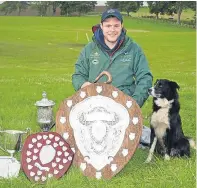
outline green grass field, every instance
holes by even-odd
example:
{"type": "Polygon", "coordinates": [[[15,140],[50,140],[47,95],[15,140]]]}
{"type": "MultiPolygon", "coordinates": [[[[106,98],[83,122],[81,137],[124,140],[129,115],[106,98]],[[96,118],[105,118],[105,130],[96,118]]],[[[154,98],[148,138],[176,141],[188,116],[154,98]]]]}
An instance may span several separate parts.
{"type": "MultiPolygon", "coordinates": [[[[59,17],[54,18],[48,17],[0,17],[0,126],[4,129],[18,129],[23,130],[27,127],[31,127],[32,133],[40,131],[36,121],[36,115],[37,111],[35,102],[41,99],[42,91],[47,91],[49,99],[55,101],[54,113],[56,113],[62,100],[74,94],[74,90],[71,81],[71,76],[74,70],[74,65],[82,48],[87,43],[86,32],[91,39],[91,26],[99,22],[99,17],[75,17],[71,18],[59,17]]],[[[185,134],[194,138],[196,134],[196,35],[195,29],[183,28],[162,23],[157,23],[134,19],[126,18],[124,24],[127,30],[127,34],[133,38],[143,49],[148,59],[150,68],[154,76],[154,81],[159,78],[166,78],[176,81],[180,86],[180,95],[182,123],[185,134]]],[[[55,187],[61,188],[66,187],[79,188],[88,187],[104,188],[102,187],[111,188],[121,187],[128,188],[132,187],[145,188],[186,188],[191,188],[195,187],[196,179],[195,168],[196,170],[196,157],[194,149],[192,151],[190,159],[173,159],[166,162],[161,157],[155,156],[154,161],[149,164],[144,163],[149,151],[138,149],[133,157],[123,170],[110,180],[94,180],[83,176],[79,169],[72,166],[65,176],[58,180],[49,180],[45,186],[32,184],[21,170],[18,178],[9,180],[0,179],[0,187],[46,187],[50,188],[55,187]]],[[[149,122],[153,100],[149,98],[142,109],[145,125],[149,126],[149,122]]],[[[20,159],[20,154],[16,154],[16,158],[20,159]]],[[[6,153],[0,152],[1,155],[7,155],[6,153]]]]}

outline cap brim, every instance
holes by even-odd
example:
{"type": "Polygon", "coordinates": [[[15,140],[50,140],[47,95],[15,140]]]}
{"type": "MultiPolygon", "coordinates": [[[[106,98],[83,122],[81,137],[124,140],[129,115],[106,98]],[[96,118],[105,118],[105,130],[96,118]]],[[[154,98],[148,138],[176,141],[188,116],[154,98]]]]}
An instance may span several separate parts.
{"type": "Polygon", "coordinates": [[[122,19],[116,15],[112,14],[110,14],[106,15],[106,16],[102,18],[101,22],[102,22],[108,18],[112,17],[116,17],[118,20],[122,22],[122,19]]]}

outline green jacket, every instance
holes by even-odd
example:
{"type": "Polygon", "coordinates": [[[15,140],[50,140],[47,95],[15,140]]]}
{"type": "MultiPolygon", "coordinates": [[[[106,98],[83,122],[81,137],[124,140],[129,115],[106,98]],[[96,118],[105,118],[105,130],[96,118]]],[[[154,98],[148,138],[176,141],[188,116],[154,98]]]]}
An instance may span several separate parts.
{"type": "MultiPolygon", "coordinates": [[[[75,65],[75,72],[72,76],[72,82],[74,87],[76,91],[80,89],[83,83],[87,81],[94,82],[95,79],[102,71],[107,70],[112,76],[113,82],[112,80],[112,85],[124,92],[126,94],[134,98],[140,107],[142,106],[148,97],[148,91],[147,93],[148,88],[152,87],[152,75],[149,69],[147,60],[144,54],[139,46],[126,35],[123,43],[120,48],[116,51],[112,57],[108,55],[108,53],[103,50],[93,37],[93,42],[88,43],[84,48],[81,53],[75,65]]],[[[100,78],[99,82],[103,82],[108,79],[104,76],[100,78]]]]}

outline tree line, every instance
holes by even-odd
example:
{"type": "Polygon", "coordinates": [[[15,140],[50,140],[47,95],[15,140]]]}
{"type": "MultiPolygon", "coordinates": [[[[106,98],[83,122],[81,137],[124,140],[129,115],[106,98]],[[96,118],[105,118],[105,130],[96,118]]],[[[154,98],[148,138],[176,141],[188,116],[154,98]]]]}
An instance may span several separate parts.
{"type": "MultiPolygon", "coordinates": [[[[26,10],[30,7],[37,10],[40,16],[46,16],[48,7],[52,7],[53,16],[54,14],[55,16],[57,7],[59,7],[61,11],[60,13],[61,15],[70,16],[73,12],[77,12],[80,17],[81,14],[85,14],[94,10],[97,3],[96,1],[7,1],[2,3],[0,7],[0,11],[7,15],[13,12],[13,11],[17,11],[18,15],[20,15],[22,11],[26,10]]],[[[177,23],[180,24],[181,16],[182,13],[184,9],[188,9],[189,8],[195,11],[195,16],[196,14],[196,2],[194,1],[148,1],[147,4],[148,4],[149,12],[156,15],[156,19],[159,19],[159,14],[164,15],[164,14],[171,15],[177,14],[178,16],[177,23]]],[[[107,1],[106,3],[106,7],[109,8],[114,8],[118,9],[123,12],[126,12],[129,17],[130,13],[134,13],[138,11],[141,6],[143,6],[143,1],[107,1]]]]}
{"type": "Polygon", "coordinates": [[[15,11],[17,11],[18,16],[20,16],[21,12],[24,11],[30,7],[33,9],[36,9],[38,12],[39,16],[46,16],[47,12],[48,7],[52,7],[53,16],[54,14],[55,16],[57,7],[59,7],[61,11],[61,15],[64,15],[69,16],[71,13],[76,12],[80,15],[83,14],[85,14],[89,12],[94,10],[95,6],[98,3],[95,1],[5,1],[7,2],[3,2],[0,7],[0,11],[4,13],[4,15],[7,15],[15,11]]]}
{"type": "MultiPolygon", "coordinates": [[[[149,12],[156,15],[156,19],[159,19],[159,14],[163,15],[166,14],[172,16],[175,14],[179,15],[178,16],[177,23],[180,24],[181,15],[184,9],[188,9],[188,8],[192,9],[195,13],[194,17],[196,16],[196,2],[194,1],[148,1],[147,4],[148,4],[149,12]]],[[[124,11],[127,12],[128,17],[129,16],[131,12],[137,12],[142,5],[143,5],[143,1],[107,1],[107,6],[112,8],[116,8],[120,10],[120,11],[124,11]]]]}

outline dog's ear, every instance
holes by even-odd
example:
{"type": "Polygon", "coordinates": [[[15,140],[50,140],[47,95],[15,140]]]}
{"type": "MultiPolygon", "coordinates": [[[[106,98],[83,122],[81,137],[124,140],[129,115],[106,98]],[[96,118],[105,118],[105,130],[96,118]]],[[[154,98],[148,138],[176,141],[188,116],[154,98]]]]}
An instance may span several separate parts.
{"type": "Polygon", "coordinates": [[[157,78],[154,84],[155,85],[159,80],[157,78]]]}
{"type": "Polygon", "coordinates": [[[173,88],[180,89],[180,87],[176,82],[172,81],[170,81],[170,84],[173,88]]]}

